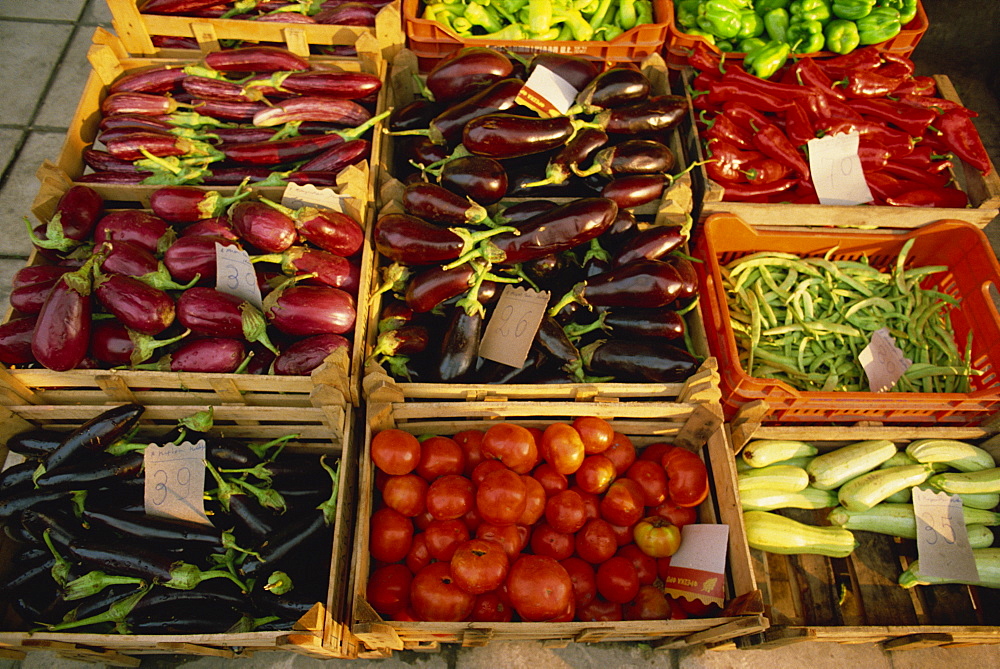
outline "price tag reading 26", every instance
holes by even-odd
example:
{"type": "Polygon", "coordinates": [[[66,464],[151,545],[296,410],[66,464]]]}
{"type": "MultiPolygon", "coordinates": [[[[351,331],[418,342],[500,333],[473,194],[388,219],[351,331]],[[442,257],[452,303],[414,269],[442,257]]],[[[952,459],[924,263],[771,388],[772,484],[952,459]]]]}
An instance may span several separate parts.
{"type": "Polygon", "coordinates": [[[256,272],[247,252],[240,248],[232,246],[225,246],[217,242],[215,246],[216,250],[216,265],[217,269],[216,284],[217,290],[243,299],[252,304],[262,310],[262,298],[257,280],[256,272]]]}
{"type": "Polygon", "coordinates": [[[204,509],[205,439],[193,443],[186,441],[180,444],[148,445],[144,452],[144,470],[145,474],[144,505],[146,514],[201,523],[210,524],[204,509]]]}
{"type": "Polygon", "coordinates": [[[517,368],[523,365],[543,317],[551,294],[507,285],[504,289],[485,330],[480,346],[479,355],[484,358],[517,368]]]}

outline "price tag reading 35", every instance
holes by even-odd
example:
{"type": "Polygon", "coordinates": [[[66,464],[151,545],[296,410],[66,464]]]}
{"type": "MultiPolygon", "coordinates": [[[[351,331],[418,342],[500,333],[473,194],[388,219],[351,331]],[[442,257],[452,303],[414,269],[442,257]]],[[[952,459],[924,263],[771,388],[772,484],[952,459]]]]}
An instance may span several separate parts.
{"type": "Polygon", "coordinates": [[[485,330],[480,346],[479,356],[517,368],[523,366],[548,304],[550,292],[538,292],[528,289],[506,285],[485,330]]]}
{"type": "Polygon", "coordinates": [[[205,513],[204,506],[205,451],[206,441],[202,439],[193,444],[187,441],[180,444],[148,445],[144,452],[144,469],[145,475],[144,504],[146,514],[206,524],[211,524],[205,513]]]}
{"type": "Polygon", "coordinates": [[[250,303],[259,309],[262,309],[262,298],[256,275],[255,269],[246,251],[236,247],[220,245],[217,241],[215,245],[216,251],[216,264],[217,268],[216,285],[217,290],[240,298],[250,303]]]}
{"type": "Polygon", "coordinates": [[[953,579],[963,582],[975,582],[980,579],[969,541],[962,508],[962,499],[958,496],[926,490],[918,486],[913,488],[913,505],[917,523],[917,543],[920,573],[928,576],[953,579]]]}
{"type": "Polygon", "coordinates": [[[871,202],[873,197],[865,179],[858,153],[859,135],[855,133],[843,133],[810,140],[808,144],[809,163],[813,184],[821,204],[826,205],[855,205],[871,202]]]}

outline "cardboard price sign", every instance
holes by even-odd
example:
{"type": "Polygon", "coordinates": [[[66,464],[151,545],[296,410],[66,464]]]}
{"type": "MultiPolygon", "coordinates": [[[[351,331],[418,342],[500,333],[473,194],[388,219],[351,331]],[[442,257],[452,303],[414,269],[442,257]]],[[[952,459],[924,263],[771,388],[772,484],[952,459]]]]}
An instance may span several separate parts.
{"type": "Polygon", "coordinates": [[[479,353],[481,357],[517,368],[523,365],[545,313],[550,295],[548,291],[538,292],[520,287],[516,288],[508,284],[504,289],[485,330],[480,346],[479,353]]]}
{"type": "Polygon", "coordinates": [[[216,285],[217,290],[243,299],[258,308],[262,310],[262,298],[254,266],[251,261],[247,252],[243,249],[232,246],[225,246],[217,242],[215,243],[217,268],[216,285]]]}
{"type": "Polygon", "coordinates": [[[962,582],[975,582],[979,580],[979,574],[969,541],[962,508],[962,499],[958,496],[924,489],[918,486],[913,488],[913,505],[917,523],[917,543],[920,573],[929,576],[952,579],[962,582]]]}
{"type": "Polygon", "coordinates": [[[146,515],[177,519],[211,525],[204,508],[204,486],[206,441],[202,439],[195,443],[185,442],[165,445],[149,444],[144,451],[144,470],[145,474],[144,503],[146,515]]]}

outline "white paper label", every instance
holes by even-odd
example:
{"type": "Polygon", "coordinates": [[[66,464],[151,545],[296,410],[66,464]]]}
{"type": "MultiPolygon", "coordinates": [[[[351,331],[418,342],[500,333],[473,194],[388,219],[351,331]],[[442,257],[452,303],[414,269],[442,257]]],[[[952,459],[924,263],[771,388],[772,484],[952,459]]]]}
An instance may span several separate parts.
{"type": "Polygon", "coordinates": [[[859,360],[865,371],[872,392],[885,392],[893,387],[912,364],[912,361],[904,357],[902,350],[897,347],[894,339],[886,327],[873,332],[869,345],[859,353],[859,360]]]}
{"type": "Polygon", "coordinates": [[[254,266],[245,250],[232,246],[226,246],[216,242],[216,264],[217,268],[216,287],[218,291],[238,297],[249,302],[258,308],[262,310],[262,298],[254,266]]]}
{"type": "Polygon", "coordinates": [[[487,324],[480,345],[479,356],[517,368],[523,366],[548,304],[550,292],[539,292],[507,284],[504,289],[491,317],[487,324]]]}
{"type": "Polygon", "coordinates": [[[962,501],[959,496],[925,489],[918,486],[913,488],[913,503],[917,524],[917,543],[920,573],[929,576],[952,579],[967,582],[974,582],[980,579],[968,537],[962,509],[962,501]]]}
{"type": "Polygon", "coordinates": [[[873,197],[866,182],[858,153],[859,137],[858,133],[843,133],[809,140],[808,149],[811,177],[820,203],[826,205],[855,205],[871,202],[873,197]]]}
{"type": "Polygon", "coordinates": [[[292,209],[296,209],[308,206],[313,207],[331,209],[340,213],[344,213],[343,201],[347,196],[339,194],[331,188],[319,188],[311,184],[301,184],[289,183],[283,192],[281,204],[292,209]]]}
{"type": "Polygon", "coordinates": [[[578,92],[569,82],[544,66],[539,65],[533,69],[531,74],[516,97],[515,102],[534,110],[542,116],[551,117],[564,115],[574,103],[578,92]]]}
{"type": "Polygon", "coordinates": [[[728,543],[728,525],[720,524],[702,524],[698,523],[682,526],[682,539],[681,544],[677,551],[671,558],[670,566],[675,567],[697,569],[721,574],[725,574],[728,543]]]}
{"type": "Polygon", "coordinates": [[[204,511],[205,439],[193,443],[187,441],[180,443],[163,445],[149,444],[144,451],[144,470],[145,474],[144,503],[146,514],[207,524],[211,524],[204,511]]]}

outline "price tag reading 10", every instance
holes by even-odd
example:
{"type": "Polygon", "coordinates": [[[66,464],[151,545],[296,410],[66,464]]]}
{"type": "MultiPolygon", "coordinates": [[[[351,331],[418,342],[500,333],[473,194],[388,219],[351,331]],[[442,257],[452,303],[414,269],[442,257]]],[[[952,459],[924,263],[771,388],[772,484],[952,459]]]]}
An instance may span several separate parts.
{"type": "Polygon", "coordinates": [[[201,523],[210,524],[204,509],[205,439],[193,443],[186,441],[180,444],[148,445],[144,452],[144,470],[145,474],[144,503],[145,511],[148,515],[165,517],[201,523]]]}

